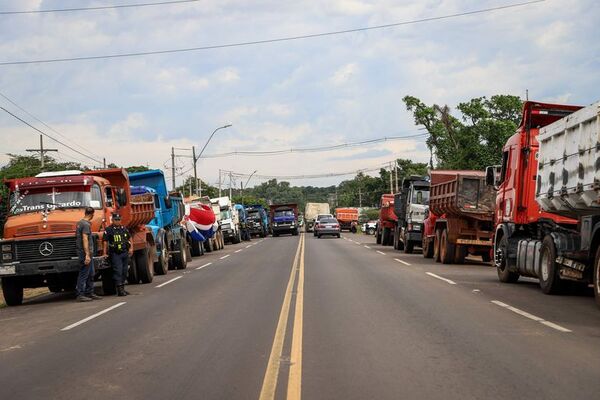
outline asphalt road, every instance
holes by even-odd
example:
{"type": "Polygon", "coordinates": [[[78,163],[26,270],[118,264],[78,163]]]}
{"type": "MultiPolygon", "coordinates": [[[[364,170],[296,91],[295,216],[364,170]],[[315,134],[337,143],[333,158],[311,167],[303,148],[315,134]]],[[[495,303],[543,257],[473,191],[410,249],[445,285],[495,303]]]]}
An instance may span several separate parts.
{"type": "Polygon", "coordinates": [[[511,285],[498,283],[494,269],[474,260],[460,267],[435,264],[418,254],[407,255],[375,244],[371,236],[345,234],[343,239],[286,236],[240,243],[193,260],[185,271],[173,271],[148,285],[129,286],[133,295],[123,298],[112,297],[90,303],[76,303],[66,295],[45,295],[18,307],[0,309],[0,398],[31,399],[285,399],[600,399],[600,314],[588,290],[564,296],[544,296],[532,279],[511,285]]]}

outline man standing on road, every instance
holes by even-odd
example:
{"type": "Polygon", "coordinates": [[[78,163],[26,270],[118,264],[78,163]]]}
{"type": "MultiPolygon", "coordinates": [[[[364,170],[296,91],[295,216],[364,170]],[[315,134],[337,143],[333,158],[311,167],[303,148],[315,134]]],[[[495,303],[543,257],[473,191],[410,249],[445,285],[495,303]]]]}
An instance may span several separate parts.
{"type": "Polygon", "coordinates": [[[76,248],[79,259],[80,267],[76,288],[78,301],[85,302],[102,298],[94,293],[94,287],[93,280],[95,271],[93,261],[94,247],[94,243],[91,231],[91,223],[94,213],[94,209],[90,207],[86,207],[84,214],[84,218],[77,223],[76,230],[76,248]]]}
{"type": "Polygon", "coordinates": [[[125,296],[129,294],[124,287],[127,276],[129,258],[133,253],[133,247],[130,233],[121,223],[121,216],[115,212],[112,216],[112,223],[106,229],[103,239],[104,243],[103,247],[104,253],[108,255],[113,271],[113,278],[117,291],[117,296],[125,296]]]}

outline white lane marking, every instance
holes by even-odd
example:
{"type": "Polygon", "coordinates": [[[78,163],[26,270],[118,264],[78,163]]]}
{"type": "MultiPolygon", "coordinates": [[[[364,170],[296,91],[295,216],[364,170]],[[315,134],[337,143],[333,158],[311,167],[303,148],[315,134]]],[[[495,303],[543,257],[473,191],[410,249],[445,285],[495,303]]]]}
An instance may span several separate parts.
{"type": "Polygon", "coordinates": [[[199,270],[209,266],[213,263],[210,262],[208,263],[207,263],[201,266],[196,268],[196,270],[199,270]]]}
{"type": "Polygon", "coordinates": [[[355,244],[359,245],[362,243],[354,241],[355,244]]]}
{"type": "Polygon", "coordinates": [[[564,332],[572,332],[572,331],[557,324],[547,321],[540,317],[534,315],[522,310],[497,300],[492,300],[491,303],[507,309],[515,313],[532,320],[559,331],[564,332]]]}
{"type": "Polygon", "coordinates": [[[230,256],[230,254],[226,254],[228,255],[225,255],[219,258],[221,259],[221,260],[226,258],[230,256]]]}
{"type": "Polygon", "coordinates": [[[454,285],[457,283],[451,280],[440,276],[430,272],[426,272],[426,274],[435,278],[446,282],[452,285],[454,285]]]}
{"type": "Polygon", "coordinates": [[[178,276],[174,278],[163,283],[159,285],[155,286],[155,288],[160,288],[164,286],[181,278],[182,278],[182,276],[178,276]]]}
{"type": "Polygon", "coordinates": [[[104,314],[125,304],[127,303],[125,302],[120,302],[99,312],[85,318],[68,326],[61,329],[61,331],[67,331],[72,329],[87,322],[104,314]]]}
{"type": "Polygon", "coordinates": [[[394,260],[405,265],[410,266],[411,264],[407,262],[397,258],[394,258],[394,260]]]}
{"type": "Polygon", "coordinates": [[[386,255],[387,254],[381,251],[377,250],[376,252],[382,255],[386,255]]]}
{"type": "Polygon", "coordinates": [[[238,253],[242,251],[244,249],[239,249],[234,252],[237,253],[238,253]]]}
{"type": "Polygon", "coordinates": [[[247,245],[245,248],[247,249],[251,247],[253,245],[247,245]]]}
{"type": "Polygon", "coordinates": [[[5,352],[18,349],[20,349],[23,347],[20,345],[16,345],[0,350],[0,352],[5,352]]]}
{"type": "Polygon", "coordinates": [[[371,247],[367,245],[362,246],[368,249],[372,248],[371,247]]]}

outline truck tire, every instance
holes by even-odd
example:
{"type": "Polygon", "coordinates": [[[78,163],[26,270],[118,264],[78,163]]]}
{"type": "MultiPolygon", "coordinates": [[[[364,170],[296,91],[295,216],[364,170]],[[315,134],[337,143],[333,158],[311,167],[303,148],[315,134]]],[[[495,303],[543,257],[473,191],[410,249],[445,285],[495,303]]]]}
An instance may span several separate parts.
{"type": "Polygon", "coordinates": [[[454,261],[455,251],[455,245],[449,242],[447,230],[443,229],[441,233],[440,240],[440,259],[443,264],[450,264],[454,261]]]}
{"type": "Polygon", "coordinates": [[[168,273],[169,265],[169,257],[166,238],[166,236],[163,232],[162,236],[162,240],[158,241],[160,244],[160,252],[157,260],[154,264],[154,273],[158,275],[165,275],[168,273]]]}
{"type": "Polygon", "coordinates": [[[5,301],[8,306],[14,306],[21,305],[23,301],[23,285],[19,280],[12,277],[6,277],[1,279],[1,284],[5,301]]]}
{"type": "Polygon", "coordinates": [[[414,250],[414,242],[412,241],[407,241],[405,246],[404,247],[404,252],[407,254],[412,254],[414,250]]]}
{"type": "Polygon", "coordinates": [[[232,241],[233,244],[239,244],[241,241],[241,234],[239,230],[238,230],[232,241]]]}
{"type": "Polygon", "coordinates": [[[104,296],[111,296],[116,294],[116,287],[115,282],[113,279],[113,272],[112,268],[106,268],[101,271],[102,290],[104,296]]]}
{"type": "Polygon", "coordinates": [[[382,242],[382,238],[381,231],[378,229],[376,232],[376,244],[381,244],[382,242]]]}
{"type": "Polygon", "coordinates": [[[548,235],[543,240],[540,250],[540,269],[539,284],[544,294],[559,294],[565,289],[565,282],[559,277],[559,268],[555,261],[556,259],[556,249],[552,237],[548,235]]]}
{"type": "Polygon", "coordinates": [[[455,249],[454,263],[457,264],[464,264],[466,256],[468,255],[468,250],[467,246],[461,245],[457,245],[455,249]]]}
{"type": "Polygon", "coordinates": [[[292,235],[295,236],[297,236],[299,234],[298,229],[296,229],[292,231],[292,235]]]}
{"type": "Polygon", "coordinates": [[[494,264],[496,264],[497,272],[500,282],[507,283],[516,283],[518,280],[520,275],[518,273],[510,271],[508,267],[508,241],[506,236],[502,236],[498,243],[497,248],[498,246],[496,257],[499,260],[494,264]]]}
{"type": "Polygon", "coordinates": [[[139,283],[139,279],[135,255],[134,255],[130,257],[130,263],[128,268],[128,272],[127,279],[128,284],[137,284],[139,283]]]}
{"type": "Polygon", "coordinates": [[[134,252],[135,264],[139,280],[144,284],[150,283],[153,281],[154,271],[152,263],[152,256],[155,251],[153,245],[151,248],[148,244],[145,248],[134,252]]]}
{"type": "Polygon", "coordinates": [[[596,252],[593,267],[593,282],[595,301],[597,306],[600,307],[600,246],[596,252]]]}
{"type": "Polygon", "coordinates": [[[190,244],[191,256],[193,257],[197,257],[203,255],[204,251],[203,246],[203,242],[200,242],[192,239],[190,244]]]}
{"type": "Polygon", "coordinates": [[[173,253],[172,257],[173,263],[174,268],[178,270],[186,269],[187,265],[187,252],[188,250],[186,245],[186,241],[182,238],[177,242],[177,253],[173,253]]]}
{"type": "Polygon", "coordinates": [[[441,234],[441,230],[436,230],[435,233],[433,244],[433,257],[435,262],[439,262],[441,261],[440,256],[440,248],[441,234]]]}
{"type": "Polygon", "coordinates": [[[383,246],[387,246],[390,240],[391,229],[389,228],[383,228],[383,231],[381,237],[381,243],[383,246]]]}
{"type": "Polygon", "coordinates": [[[395,250],[401,250],[399,247],[400,243],[399,232],[399,227],[395,227],[394,229],[393,242],[393,246],[395,250]]]}
{"type": "Polygon", "coordinates": [[[433,242],[430,240],[424,235],[422,242],[423,256],[425,258],[433,258],[434,253],[434,249],[433,242]]]}

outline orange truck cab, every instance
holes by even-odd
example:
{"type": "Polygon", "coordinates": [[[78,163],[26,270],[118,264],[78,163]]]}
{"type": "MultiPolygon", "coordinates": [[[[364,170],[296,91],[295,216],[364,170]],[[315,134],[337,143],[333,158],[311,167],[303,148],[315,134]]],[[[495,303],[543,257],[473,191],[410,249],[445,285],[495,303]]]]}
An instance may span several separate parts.
{"type": "Polygon", "coordinates": [[[394,194],[390,193],[381,195],[380,204],[379,219],[377,224],[376,235],[376,243],[381,244],[385,246],[389,246],[393,245],[394,239],[394,231],[397,225],[398,219],[394,211],[394,194]]]}
{"type": "Polygon", "coordinates": [[[150,195],[132,196],[126,171],[121,168],[92,171],[68,171],[43,173],[34,177],[6,180],[5,184],[9,190],[9,207],[0,246],[2,257],[0,264],[0,275],[4,297],[8,305],[22,304],[24,288],[42,287],[46,286],[53,292],[74,290],[80,265],[76,251],[75,232],[77,222],[83,218],[85,207],[93,207],[96,211],[91,222],[95,253],[93,254],[98,275],[102,277],[103,289],[110,292],[113,286],[112,274],[104,263],[100,262],[104,229],[109,225],[113,211],[121,214],[123,225],[127,226],[132,234],[134,253],[131,262],[135,268],[130,268],[129,283],[152,282],[152,236],[144,226],[154,217],[154,201],[150,195]]]}

